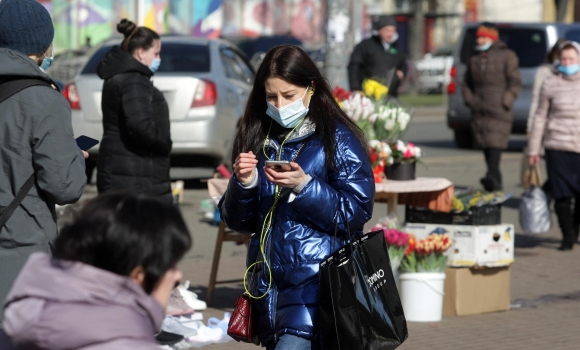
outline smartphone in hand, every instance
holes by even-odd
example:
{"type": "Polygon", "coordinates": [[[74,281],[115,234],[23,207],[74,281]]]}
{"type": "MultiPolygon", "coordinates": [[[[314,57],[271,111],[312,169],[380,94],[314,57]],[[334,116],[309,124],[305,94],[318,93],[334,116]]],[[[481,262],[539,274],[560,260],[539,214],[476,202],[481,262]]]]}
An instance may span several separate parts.
{"type": "Polygon", "coordinates": [[[290,161],[282,161],[270,160],[266,160],[265,163],[266,167],[271,168],[277,172],[281,172],[292,171],[291,164],[290,166],[290,161]]]}
{"type": "Polygon", "coordinates": [[[81,150],[86,151],[95,146],[100,142],[97,140],[84,135],[82,135],[75,139],[77,140],[76,141],[77,145],[81,150]]]}

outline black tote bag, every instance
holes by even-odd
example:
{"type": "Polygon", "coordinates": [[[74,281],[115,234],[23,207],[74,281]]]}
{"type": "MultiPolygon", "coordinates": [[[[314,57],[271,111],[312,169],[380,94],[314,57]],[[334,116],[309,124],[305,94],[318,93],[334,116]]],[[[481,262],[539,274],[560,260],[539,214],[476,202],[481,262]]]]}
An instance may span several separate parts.
{"type": "Polygon", "coordinates": [[[386,242],[382,231],[369,233],[341,248],[320,264],[320,332],[321,346],[323,350],[386,350],[395,349],[407,339],[408,333],[406,321],[390,264],[386,242]]]}

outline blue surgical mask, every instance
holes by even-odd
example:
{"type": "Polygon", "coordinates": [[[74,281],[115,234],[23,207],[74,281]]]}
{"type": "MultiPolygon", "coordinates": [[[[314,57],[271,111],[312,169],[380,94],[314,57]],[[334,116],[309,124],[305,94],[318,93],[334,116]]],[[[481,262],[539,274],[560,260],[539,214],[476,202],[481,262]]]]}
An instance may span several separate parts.
{"type": "Polygon", "coordinates": [[[154,58],[150,66],[148,67],[151,71],[151,72],[155,73],[159,68],[161,61],[161,59],[159,58],[154,58]]]}
{"type": "Polygon", "coordinates": [[[41,69],[45,71],[50,67],[53,61],[54,57],[54,49],[52,49],[51,52],[51,57],[47,57],[47,56],[43,54],[44,58],[40,66],[41,69]]]}
{"type": "Polygon", "coordinates": [[[304,94],[301,98],[286,105],[278,109],[274,105],[267,101],[267,109],[266,113],[274,120],[279,124],[285,128],[292,128],[296,126],[303,118],[307,113],[310,108],[304,107],[303,99],[306,95],[310,88],[307,88],[304,94]]]}
{"type": "Polygon", "coordinates": [[[488,43],[481,45],[477,45],[476,48],[479,51],[483,52],[489,50],[489,49],[493,43],[489,42],[488,43]]]}
{"type": "Polygon", "coordinates": [[[565,75],[573,75],[577,73],[580,69],[580,68],[579,64],[574,64],[566,66],[559,65],[557,70],[565,75]]]}

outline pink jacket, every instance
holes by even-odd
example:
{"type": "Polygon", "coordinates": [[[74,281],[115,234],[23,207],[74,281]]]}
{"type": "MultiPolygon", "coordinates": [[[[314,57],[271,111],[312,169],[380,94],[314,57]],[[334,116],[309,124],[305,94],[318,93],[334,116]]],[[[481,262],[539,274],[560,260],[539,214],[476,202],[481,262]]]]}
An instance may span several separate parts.
{"type": "Polygon", "coordinates": [[[549,149],[580,153],[580,73],[571,76],[557,75],[547,78],[542,86],[537,110],[533,123],[530,141],[529,142],[529,155],[539,155],[542,146],[549,149]]]}
{"type": "Polygon", "coordinates": [[[118,350],[125,349],[160,350],[153,335],[161,328],[164,312],[160,304],[150,296],[146,294],[142,288],[129,279],[82,263],[59,261],[43,253],[35,253],[29,259],[16,281],[6,300],[3,327],[16,349],[36,350],[45,349],[118,350]]]}

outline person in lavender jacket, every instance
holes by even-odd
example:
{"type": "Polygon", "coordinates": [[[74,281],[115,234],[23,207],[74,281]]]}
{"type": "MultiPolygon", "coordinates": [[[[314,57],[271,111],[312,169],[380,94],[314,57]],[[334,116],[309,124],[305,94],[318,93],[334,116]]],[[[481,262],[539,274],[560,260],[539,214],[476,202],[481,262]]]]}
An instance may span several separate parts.
{"type": "Polygon", "coordinates": [[[16,349],[71,349],[94,350],[128,349],[159,350],[154,336],[160,329],[171,292],[182,274],[175,266],[191,246],[191,237],[178,209],[153,199],[135,195],[107,194],[96,198],[83,209],[77,221],[64,229],[55,244],[54,259],[43,252],[32,255],[21,272],[7,298],[4,315],[4,331],[16,349]]]}

